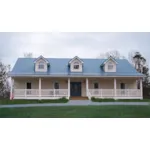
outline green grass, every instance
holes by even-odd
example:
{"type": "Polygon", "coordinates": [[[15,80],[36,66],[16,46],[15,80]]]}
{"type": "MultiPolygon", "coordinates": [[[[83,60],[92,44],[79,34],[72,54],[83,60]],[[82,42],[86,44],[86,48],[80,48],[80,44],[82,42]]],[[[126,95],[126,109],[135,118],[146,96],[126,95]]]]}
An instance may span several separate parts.
{"type": "Polygon", "coordinates": [[[57,107],[38,107],[18,108],[0,108],[0,117],[7,118],[150,118],[150,106],[61,106],[57,107]]]}
{"type": "Polygon", "coordinates": [[[90,99],[94,102],[150,102],[150,99],[142,99],[144,100],[138,99],[117,99],[117,100],[110,98],[97,98],[93,97],[90,99]]]}
{"type": "Polygon", "coordinates": [[[6,99],[4,100],[0,100],[0,105],[13,104],[29,104],[44,103],[67,103],[68,101],[68,99],[64,98],[59,98],[61,99],[51,100],[6,100],[6,99]]]}

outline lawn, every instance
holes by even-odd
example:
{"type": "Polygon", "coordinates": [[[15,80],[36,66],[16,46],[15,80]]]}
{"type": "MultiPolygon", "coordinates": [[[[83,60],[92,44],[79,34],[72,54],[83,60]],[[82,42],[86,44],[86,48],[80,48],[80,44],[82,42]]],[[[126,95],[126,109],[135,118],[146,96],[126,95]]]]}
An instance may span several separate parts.
{"type": "Polygon", "coordinates": [[[13,104],[29,104],[44,103],[67,103],[68,101],[68,99],[64,98],[59,98],[61,99],[49,100],[28,100],[30,99],[22,100],[11,100],[3,99],[5,100],[0,100],[0,105],[13,104]]]}
{"type": "Polygon", "coordinates": [[[60,106],[58,107],[38,107],[18,108],[0,108],[0,117],[3,118],[149,118],[150,116],[150,106],[60,106]]]}

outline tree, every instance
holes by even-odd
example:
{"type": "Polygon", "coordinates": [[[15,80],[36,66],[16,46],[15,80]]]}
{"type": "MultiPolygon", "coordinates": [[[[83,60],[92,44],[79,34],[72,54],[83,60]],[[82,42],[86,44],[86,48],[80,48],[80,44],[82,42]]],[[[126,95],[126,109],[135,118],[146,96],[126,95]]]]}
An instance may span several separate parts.
{"type": "MultiPolygon", "coordinates": [[[[145,75],[143,79],[143,87],[147,87],[150,86],[149,75],[149,68],[147,64],[146,60],[142,55],[140,52],[136,52],[132,54],[132,60],[131,61],[136,70],[140,73],[144,74],[145,75]]],[[[138,85],[139,87],[139,82],[138,85]]]]}
{"type": "Polygon", "coordinates": [[[33,57],[33,53],[29,52],[30,53],[24,53],[24,57],[27,58],[32,58],[33,57]]]}
{"type": "Polygon", "coordinates": [[[111,56],[116,59],[125,58],[125,57],[121,55],[119,51],[115,50],[111,50],[113,51],[110,51],[103,53],[100,54],[99,58],[105,58],[105,59],[110,57],[111,56]]]}
{"type": "Polygon", "coordinates": [[[9,64],[8,66],[3,64],[0,60],[0,97],[6,97],[10,95],[8,95],[9,91],[9,86],[8,77],[8,73],[10,68],[9,64]]]}
{"type": "Polygon", "coordinates": [[[129,52],[128,55],[128,61],[134,66],[135,66],[133,57],[134,57],[136,52],[138,51],[135,50],[133,50],[129,52]]]}

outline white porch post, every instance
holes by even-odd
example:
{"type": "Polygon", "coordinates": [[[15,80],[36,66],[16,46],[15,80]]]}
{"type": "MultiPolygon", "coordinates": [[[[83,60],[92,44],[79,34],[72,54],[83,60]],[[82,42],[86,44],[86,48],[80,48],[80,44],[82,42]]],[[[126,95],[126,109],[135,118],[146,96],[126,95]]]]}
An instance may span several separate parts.
{"type": "Polygon", "coordinates": [[[114,78],[114,96],[116,100],[116,78],[114,78]]]}
{"type": "Polygon", "coordinates": [[[141,77],[140,82],[140,89],[141,95],[141,99],[143,99],[143,81],[141,77]]]}
{"type": "Polygon", "coordinates": [[[89,86],[88,79],[87,77],[86,79],[86,94],[87,98],[89,94],[88,95],[89,89],[88,84],[89,86]]]}
{"type": "Polygon", "coordinates": [[[39,99],[41,99],[41,78],[39,78],[39,99]]]}
{"type": "Polygon", "coordinates": [[[70,97],[70,78],[68,78],[68,100],[70,97]]]}

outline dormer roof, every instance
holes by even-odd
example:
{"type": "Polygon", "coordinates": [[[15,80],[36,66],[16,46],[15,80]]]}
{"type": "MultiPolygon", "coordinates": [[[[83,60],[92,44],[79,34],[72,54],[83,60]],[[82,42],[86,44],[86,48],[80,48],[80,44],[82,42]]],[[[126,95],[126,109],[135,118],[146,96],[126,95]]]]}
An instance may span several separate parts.
{"type": "Polygon", "coordinates": [[[84,62],[77,56],[74,57],[74,58],[69,61],[69,65],[70,64],[76,59],[82,63],[83,65],[84,62]]]}
{"type": "Polygon", "coordinates": [[[38,60],[42,59],[43,60],[48,64],[49,64],[49,61],[41,55],[41,57],[40,55],[37,59],[36,58],[34,62],[35,64],[38,60]]]}
{"type": "Polygon", "coordinates": [[[103,66],[110,60],[111,60],[117,64],[119,63],[115,60],[115,57],[114,59],[111,55],[109,58],[104,61],[101,65],[102,66],[103,66]]]}

